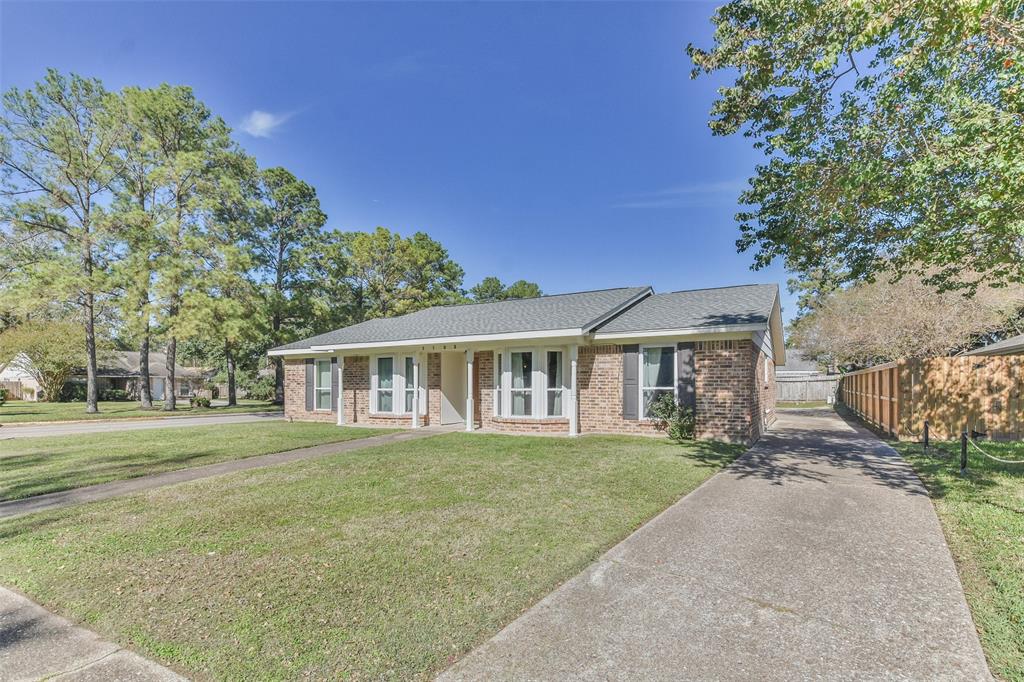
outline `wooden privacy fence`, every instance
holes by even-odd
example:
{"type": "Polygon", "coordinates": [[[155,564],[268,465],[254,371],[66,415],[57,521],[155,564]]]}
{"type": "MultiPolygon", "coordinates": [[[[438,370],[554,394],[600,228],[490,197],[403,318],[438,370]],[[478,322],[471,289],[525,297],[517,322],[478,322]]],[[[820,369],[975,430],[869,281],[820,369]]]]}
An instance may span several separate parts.
{"type": "Polygon", "coordinates": [[[8,399],[13,400],[21,400],[23,396],[22,385],[20,381],[0,381],[0,389],[6,389],[8,393],[8,399]]]}
{"type": "Polygon", "coordinates": [[[776,376],[777,400],[783,402],[801,402],[828,401],[836,395],[840,377],[836,375],[815,375],[813,376],[794,376],[788,377],[776,376]]]}
{"type": "Polygon", "coordinates": [[[929,422],[931,434],[937,439],[954,439],[964,430],[980,432],[996,440],[1020,440],[1024,435],[1024,356],[980,356],[907,359],[842,375],[839,391],[840,400],[860,417],[883,432],[905,441],[921,437],[925,420],[929,422]]]}

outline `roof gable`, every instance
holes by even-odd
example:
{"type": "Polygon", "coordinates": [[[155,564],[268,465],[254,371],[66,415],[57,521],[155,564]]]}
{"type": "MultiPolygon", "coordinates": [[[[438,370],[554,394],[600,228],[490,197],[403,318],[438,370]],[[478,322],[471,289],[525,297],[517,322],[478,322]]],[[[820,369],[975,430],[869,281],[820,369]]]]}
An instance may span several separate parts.
{"type": "Polygon", "coordinates": [[[727,327],[768,324],[778,295],[778,286],[773,284],[762,284],[682,291],[652,295],[596,329],[598,334],[617,333],[636,333],[652,331],[727,327]]]}

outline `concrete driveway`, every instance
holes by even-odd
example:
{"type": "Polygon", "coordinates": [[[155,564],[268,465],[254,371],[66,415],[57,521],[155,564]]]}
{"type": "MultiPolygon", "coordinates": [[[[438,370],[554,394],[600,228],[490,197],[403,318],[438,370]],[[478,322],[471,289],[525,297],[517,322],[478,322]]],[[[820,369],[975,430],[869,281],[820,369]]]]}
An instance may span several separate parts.
{"type": "Polygon", "coordinates": [[[909,466],[891,449],[869,433],[852,427],[828,411],[783,411],[776,427],[747,455],[622,542],[575,579],[570,580],[440,677],[445,680],[806,679],[924,679],[981,680],[990,678],[955,568],[929,498],[909,466]]]}
{"type": "Polygon", "coordinates": [[[91,433],[116,432],[162,428],[178,428],[224,424],[231,424],[284,419],[282,412],[267,412],[265,413],[247,413],[218,416],[190,417],[168,417],[148,419],[133,419],[107,420],[91,422],[87,421],[29,425],[21,426],[13,424],[0,427],[0,439],[72,435],[91,433]]]}

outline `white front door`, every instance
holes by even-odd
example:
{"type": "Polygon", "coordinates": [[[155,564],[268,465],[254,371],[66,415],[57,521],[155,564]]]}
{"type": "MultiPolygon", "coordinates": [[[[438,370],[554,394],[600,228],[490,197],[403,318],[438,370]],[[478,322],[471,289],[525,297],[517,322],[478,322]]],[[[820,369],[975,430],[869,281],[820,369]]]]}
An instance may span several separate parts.
{"type": "Polygon", "coordinates": [[[466,386],[467,382],[465,352],[443,352],[441,356],[441,424],[465,423],[466,386]]]}

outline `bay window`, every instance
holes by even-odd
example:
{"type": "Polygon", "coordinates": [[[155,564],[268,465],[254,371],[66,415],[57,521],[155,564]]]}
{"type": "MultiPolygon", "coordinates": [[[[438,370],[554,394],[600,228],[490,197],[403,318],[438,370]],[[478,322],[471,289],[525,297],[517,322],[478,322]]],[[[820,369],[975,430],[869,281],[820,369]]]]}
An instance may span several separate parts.
{"type": "Polygon", "coordinates": [[[414,358],[410,356],[376,356],[371,360],[371,396],[370,401],[371,413],[403,415],[412,414],[416,402],[417,388],[414,383],[414,358]]]}
{"type": "Polygon", "coordinates": [[[377,357],[376,378],[377,378],[376,395],[376,412],[394,412],[394,357],[377,357]]]}
{"type": "Polygon", "coordinates": [[[530,350],[525,352],[511,352],[511,415],[516,416],[532,416],[533,354],[530,350]]]}
{"type": "Polygon", "coordinates": [[[547,351],[547,373],[546,398],[547,416],[562,416],[563,384],[563,364],[561,351],[547,351]]]}
{"type": "Polygon", "coordinates": [[[315,397],[315,409],[319,411],[330,411],[332,408],[331,389],[332,379],[332,364],[330,359],[317,359],[315,362],[315,373],[314,389],[315,397]]]}
{"type": "Polygon", "coordinates": [[[675,360],[675,349],[671,346],[642,347],[640,357],[640,382],[642,413],[643,417],[648,418],[653,417],[652,410],[654,405],[663,395],[675,395],[675,379],[676,375],[675,360]]]}

